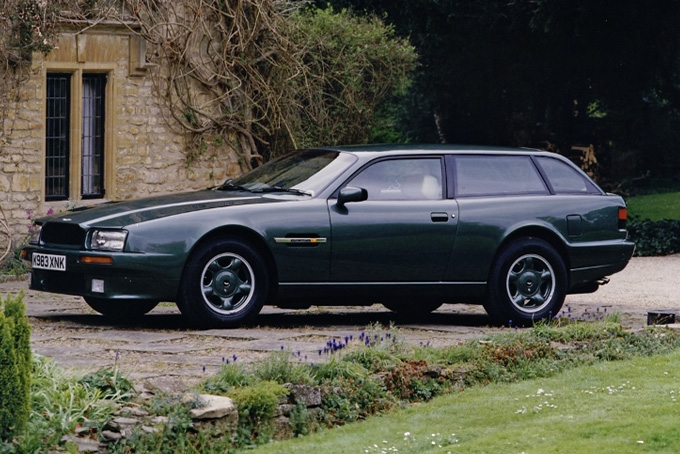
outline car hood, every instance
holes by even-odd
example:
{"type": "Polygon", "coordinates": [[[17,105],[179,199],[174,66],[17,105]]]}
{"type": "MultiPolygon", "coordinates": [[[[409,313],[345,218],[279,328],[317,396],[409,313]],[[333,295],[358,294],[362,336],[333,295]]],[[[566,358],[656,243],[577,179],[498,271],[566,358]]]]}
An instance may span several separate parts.
{"type": "Polygon", "coordinates": [[[201,191],[181,193],[140,199],[120,202],[108,202],[90,207],[77,208],[38,220],[40,223],[53,222],[64,222],[75,223],[85,226],[112,227],[119,227],[151,220],[190,212],[231,206],[279,202],[281,198],[265,196],[244,191],[201,190],[201,191]]]}

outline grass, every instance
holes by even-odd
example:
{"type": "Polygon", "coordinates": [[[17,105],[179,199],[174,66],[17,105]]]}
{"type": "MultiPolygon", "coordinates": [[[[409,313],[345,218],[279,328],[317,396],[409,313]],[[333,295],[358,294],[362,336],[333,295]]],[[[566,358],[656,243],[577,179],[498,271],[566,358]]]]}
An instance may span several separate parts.
{"type": "Polygon", "coordinates": [[[658,221],[664,219],[680,220],[680,192],[667,192],[665,193],[659,193],[635,196],[627,198],[626,201],[630,216],[641,219],[649,219],[653,221],[658,221]]]}
{"type": "Polygon", "coordinates": [[[471,388],[457,394],[448,395],[387,415],[305,437],[263,446],[251,451],[258,454],[273,453],[317,454],[374,453],[443,453],[454,452],[477,453],[562,453],[571,452],[604,454],[609,453],[636,453],[641,452],[680,453],[680,438],[676,437],[680,394],[680,352],[668,355],[640,358],[619,362],[607,362],[569,370],[555,377],[530,380],[512,384],[500,384],[471,388]]]}
{"type": "MultiPolygon", "coordinates": [[[[274,452],[375,453],[518,452],[593,452],[601,444],[604,452],[627,452],[632,442],[639,451],[680,452],[680,440],[673,439],[676,392],[680,394],[677,366],[680,361],[680,332],[659,327],[629,333],[620,326],[620,316],[596,310],[594,314],[578,316],[567,309],[556,320],[523,330],[509,328],[492,336],[451,347],[413,346],[401,341],[399,332],[393,327],[369,326],[359,337],[328,340],[328,361],[313,365],[286,348],[257,363],[226,362],[219,374],[201,383],[203,391],[232,396],[240,412],[238,427],[208,426],[193,431],[189,411],[192,405],[180,401],[180,396],[160,395],[148,402],[136,402],[149,412],[149,423],[154,415],[167,416],[170,422],[152,434],[141,431],[106,448],[109,453],[152,452],[173,454],[179,452],[274,452]],[[287,427],[279,427],[275,414],[286,390],[283,383],[310,384],[320,393],[321,405],[310,412],[301,401],[290,412],[287,427]],[[305,435],[288,442],[267,444],[275,436],[305,435]],[[650,360],[634,359],[656,355],[650,360]]],[[[133,397],[132,385],[113,368],[79,377],[68,377],[50,361],[39,357],[34,362],[31,416],[28,429],[16,442],[0,443],[0,452],[51,452],[64,434],[73,434],[76,427],[88,437],[97,438],[114,411],[133,397]]]]}

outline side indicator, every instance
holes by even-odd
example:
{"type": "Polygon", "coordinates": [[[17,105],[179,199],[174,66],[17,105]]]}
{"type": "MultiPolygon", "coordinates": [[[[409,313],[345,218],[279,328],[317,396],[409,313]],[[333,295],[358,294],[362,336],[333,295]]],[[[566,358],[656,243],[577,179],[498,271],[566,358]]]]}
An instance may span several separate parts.
{"type": "Polygon", "coordinates": [[[112,257],[90,256],[84,256],[79,260],[83,264],[106,265],[111,265],[114,263],[112,257]]]}
{"type": "Polygon", "coordinates": [[[276,243],[281,244],[318,244],[327,242],[327,238],[314,238],[292,237],[284,237],[286,238],[279,237],[274,238],[276,243]]]}

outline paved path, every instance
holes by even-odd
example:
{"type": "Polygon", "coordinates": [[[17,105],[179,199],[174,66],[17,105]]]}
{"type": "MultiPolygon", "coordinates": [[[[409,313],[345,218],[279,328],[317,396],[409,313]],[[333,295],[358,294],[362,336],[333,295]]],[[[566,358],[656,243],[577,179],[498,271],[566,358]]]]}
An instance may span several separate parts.
{"type": "MultiPolygon", "coordinates": [[[[380,306],[340,308],[315,308],[299,311],[265,308],[254,325],[239,329],[205,330],[191,330],[173,305],[161,305],[137,322],[128,324],[113,324],[91,310],[80,298],[29,291],[25,281],[0,283],[0,295],[16,294],[23,290],[32,327],[31,345],[37,353],[52,358],[64,368],[76,371],[91,371],[114,364],[135,381],[158,377],[176,377],[189,385],[215,372],[225,360],[253,361],[282,348],[293,351],[300,361],[317,362],[326,355],[319,353],[331,338],[344,342],[345,337],[356,339],[369,324],[377,322],[387,326],[391,323],[398,327],[403,340],[414,344],[451,345],[499,331],[487,325],[489,321],[481,306],[448,305],[416,323],[398,317],[380,306]]],[[[623,314],[625,323],[630,327],[639,328],[645,325],[648,309],[680,309],[679,281],[680,269],[680,254],[663,258],[635,258],[626,270],[612,278],[612,282],[594,294],[569,296],[566,303],[575,317],[583,317],[588,314],[618,311],[623,314]]]]}

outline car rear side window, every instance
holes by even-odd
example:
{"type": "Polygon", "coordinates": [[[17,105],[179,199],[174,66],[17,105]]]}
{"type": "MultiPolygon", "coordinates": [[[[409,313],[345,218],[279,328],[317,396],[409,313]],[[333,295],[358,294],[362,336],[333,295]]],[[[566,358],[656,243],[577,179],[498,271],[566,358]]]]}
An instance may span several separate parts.
{"type": "Polygon", "coordinates": [[[525,194],[548,194],[549,192],[537,169],[529,156],[455,156],[455,174],[456,196],[520,195],[525,194]]]}
{"type": "Polygon", "coordinates": [[[566,163],[554,158],[539,157],[537,159],[540,166],[550,183],[554,192],[558,194],[570,194],[599,193],[596,187],[586,178],[575,169],[566,163]]]}

